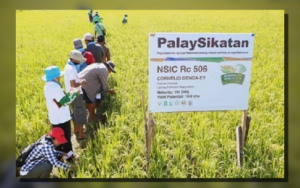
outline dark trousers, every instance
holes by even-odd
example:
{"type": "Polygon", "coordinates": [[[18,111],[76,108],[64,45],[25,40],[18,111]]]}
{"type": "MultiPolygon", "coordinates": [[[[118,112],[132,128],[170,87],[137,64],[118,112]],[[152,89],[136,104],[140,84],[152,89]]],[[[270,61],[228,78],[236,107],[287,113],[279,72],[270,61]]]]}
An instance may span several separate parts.
{"type": "Polygon", "coordinates": [[[71,150],[73,151],[72,147],[71,136],[71,125],[70,120],[66,122],[65,123],[53,125],[52,123],[52,128],[57,127],[58,127],[62,128],[65,134],[65,137],[68,142],[65,144],[63,144],[55,148],[56,150],[61,151],[67,153],[71,150]]]}
{"type": "Polygon", "coordinates": [[[50,176],[51,171],[52,173],[52,164],[48,163],[44,163],[36,166],[31,170],[24,176],[21,176],[21,178],[49,178],[50,176]]]}

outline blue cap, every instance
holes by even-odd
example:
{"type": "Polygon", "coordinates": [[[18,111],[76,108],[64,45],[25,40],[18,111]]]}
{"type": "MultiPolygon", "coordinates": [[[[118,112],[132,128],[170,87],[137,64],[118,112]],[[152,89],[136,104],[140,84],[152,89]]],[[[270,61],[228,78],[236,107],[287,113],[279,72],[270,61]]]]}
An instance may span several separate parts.
{"type": "Polygon", "coordinates": [[[45,81],[50,81],[58,77],[63,75],[64,73],[64,71],[60,71],[59,67],[57,66],[50,66],[46,68],[45,71],[45,75],[41,78],[45,81]]]}

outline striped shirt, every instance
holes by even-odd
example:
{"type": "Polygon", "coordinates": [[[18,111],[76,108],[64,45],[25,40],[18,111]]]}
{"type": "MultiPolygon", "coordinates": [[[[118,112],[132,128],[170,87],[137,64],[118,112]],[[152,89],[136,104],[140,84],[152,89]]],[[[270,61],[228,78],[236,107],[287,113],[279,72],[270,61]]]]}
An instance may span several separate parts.
{"type": "Polygon", "coordinates": [[[25,164],[21,167],[20,171],[20,175],[24,176],[31,170],[38,165],[46,163],[50,163],[55,167],[59,167],[65,169],[70,169],[71,166],[65,163],[59,161],[56,157],[57,156],[61,156],[63,152],[55,150],[55,145],[50,141],[45,139],[44,135],[39,142],[44,144],[37,145],[30,153],[25,161],[25,164]]]}
{"type": "Polygon", "coordinates": [[[104,91],[106,91],[110,90],[110,88],[108,84],[108,75],[109,73],[107,67],[102,63],[94,63],[88,66],[78,74],[79,79],[84,79],[86,80],[86,84],[81,87],[85,90],[89,99],[93,102],[94,102],[97,94],[100,90],[100,86],[102,85],[104,91]]]}

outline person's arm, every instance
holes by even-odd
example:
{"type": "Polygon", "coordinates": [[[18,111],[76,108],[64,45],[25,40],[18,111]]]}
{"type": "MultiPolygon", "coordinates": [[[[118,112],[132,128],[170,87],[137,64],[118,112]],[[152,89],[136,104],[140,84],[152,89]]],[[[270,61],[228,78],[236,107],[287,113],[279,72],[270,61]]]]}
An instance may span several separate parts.
{"type": "Polygon", "coordinates": [[[95,24],[94,27],[94,33],[95,31],[94,36],[94,40],[97,41],[97,28],[96,30],[97,24],[95,24]]]}
{"type": "Polygon", "coordinates": [[[107,54],[106,55],[107,61],[110,61],[110,57],[111,57],[109,48],[107,48],[107,54]]]}
{"type": "Polygon", "coordinates": [[[105,33],[105,35],[107,35],[106,29],[103,24],[101,24],[101,29],[103,31],[102,34],[104,36],[104,33],[105,33]],[[105,32],[103,33],[103,32],[105,32]]]}
{"type": "Polygon", "coordinates": [[[61,162],[56,158],[53,148],[49,147],[51,146],[45,145],[42,148],[42,152],[43,154],[51,164],[55,167],[63,168],[63,169],[67,170],[71,168],[71,166],[65,163],[61,162]]]}
{"type": "Polygon", "coordinates": [[[78,87],[82,84],[79,83],[76,83],[75,80],[70,80],[70,86],[74,88],[78,87]]]}
{"type": "Polygon", "coordinates": [[[100,45],[99,45],[101,48],[101,60],[102,62],[106,62],[105,52],[103,47],[100,45]]]}
{"type": "Polygon", "coordinates": [[[53,101],[55,102],[59,109],[62,106],[66,106],[70,104],[79,94],[80,89],[76,92],[70,93],[65,94],[61,88],[59,88],[55,91],[53,92],[55,93],[54,96],[53,101]]]}
{"type": "Polygon", "coordinates": [[[70,84],[71,88],[76,88],[80,86],[85,84],[85,80],[80,79],[80,81],[81,82],[77,83],[74,81],[78,78],[78,74],[76,69],[74,68],[73,68],[70,73],[69,77],[70,81],[70,84]]]}
{"type": "Polygon", "coordinates": [[[86,81],[85,79],[80,79],[80,83],[76,83],[75,80],[70,80],[70,83],[71,87],[75,88],[83,85],[87,82],[86,81]]]}
{"type": "Polygon", "coordinates": [[[55,150],[54,152],[56,156],[60,158],[59,162],[60,161],[63,162],[63,156],[66,156],[67,154],[61,151],[59,151],[55,150]]]}
{"type": "Polygon", "coordinates": [[[105,59],[104,53],[102,57],[102,62],[106,62],[106,57],[105,59]]]}
{"type": "Polygon", "coordinates": [[[110,89],[108,82],[108,70],[100,69],[99,73],[98,74],[100,80],[102,85],[103,90],[110,93],[110,94],[114,94],[116,92],[112,89],[110,89]]]}
{"type": "Polygon", "coordinates": [[[99,72],[98,70],[98,76],[100,80],[104,91],[109,91],[110,89],[108,82],[108,70],[102,69],[101,68],[99,72]]]}

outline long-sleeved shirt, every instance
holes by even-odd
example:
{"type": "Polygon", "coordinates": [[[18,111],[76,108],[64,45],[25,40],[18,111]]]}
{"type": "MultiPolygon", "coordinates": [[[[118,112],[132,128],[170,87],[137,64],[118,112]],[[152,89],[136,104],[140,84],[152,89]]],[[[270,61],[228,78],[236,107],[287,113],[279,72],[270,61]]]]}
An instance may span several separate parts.
{"type": "Polygon", "coordinates": [[[56,156],[60,156],[62,155],[62,151],[57,151],[55,150],[55,146],[52,142],[48,140],[43,136],[39,142],[43,144],[41,144],[37,145],[30,153],[25,161],[25,164],[21,167],[20,171],[20,175],[24,176],[25,175],[31,170],[38,165],[46,163],[50,163],[55,167],[57,167],[62,168],[66,170],[71,168],[71,166],[65,163],[59,161],[56,156]]]}
{"type": "Polygon", "coordinates": [[[106,91],[110,90],[110,88],[108,84],[108,77],[109,73],[107,67],[102,63],[95,63],[88,66],[82,71],[78,74],[79,79],[84,79],[86,80],[86,84],[81,87],[85,90],[89,99],[93,102],[94,102],[97,94],[100,90],[100,86],[102,85],[104,91],[106,91]]]}

